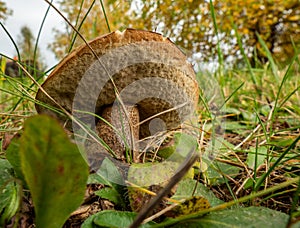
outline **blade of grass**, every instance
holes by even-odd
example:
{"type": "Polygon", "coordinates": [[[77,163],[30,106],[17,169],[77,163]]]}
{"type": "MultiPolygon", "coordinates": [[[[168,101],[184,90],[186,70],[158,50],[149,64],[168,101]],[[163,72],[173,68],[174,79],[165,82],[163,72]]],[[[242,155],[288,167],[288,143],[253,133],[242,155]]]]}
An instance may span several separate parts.
{"type": "MultiPolygon", "coordinates": [[[[278,91],[277,96],[275,100],[275,107],[277,107],[277,103],[279,95],[282,89],[284,83],[287,79],[289,76],[292,69],[292,67],[294,63],[298,58],[299,52],[300,54],[300,48],[295,54],[291,60],[290,64],[289,64],[284,76],[281,83],[278,91]]],[[[280,109],[283,105],[289,98],[294,92],[292,92],[289,97],[288,95],[287,98],[285,98],[283,102],[279,105],[279,107],[280,109]]],[[[293,91],[297,91],[298,90],[300,86],[299,86],[293,91]]],[[[273,111],[276,112],[277,108],[276,110],[273,111]]]]}
{"type": "Polygon", "coordinates": [[[278,107],[280,110],[282,108],[285,103],[289,100],[291,96],[295,94],[296,92],[300,90],[300,86],[299,86],[295,89],[287,96],[286,97],[281,103],[278,107]]]}
{"type": "Polygon", "coordinates": [[[108,30],[108,32],[111,32],[110,26],[108,20],[105,8],[102,0],[100,0],[101,7],[105,18],[106,23],[108,30]]]}
{"type": "Polygon", "coordinates": [[[261,176],[255,185],[254,191],[257,191],[258,189],[265,180],[270,174],[277,166],[289,151],[296,146],[297,143],[300,139],[300,134],[293,142],[281,155],[268,170],[268,171],[261,176]]]}
{"type": "MultiPolygon", "coordinates": [[[[122,136],[125,136],[109,122],[105,119],[98,115],[94,113],[89,112],[80,110],[72,110],[78,113],[85,114],[95,117],[102,121],[114,130],[114,132],[121,137],[124,141],[124,142],[126,141],[124,137],[122,136]]],[[[117,156],[113,150],[95,133],[91,128],[84,123],[82,122],[78,119],[78,120],[86,129],[86,130],[90,131],[90,133],[94,135],[96,139],[100,140],[101,144],[116,158],[117,158],[117,156]]]]}
{"type": "Polygon", "coordinates": [[[300,187],[300,178],[299,180],[297,190],[295,191],[293,197],[292,204],[290,212],[289,223],[287,224],[291,224],[293,217],[293,213],[296,212],[297,212],[297,207],[299,203],[300,187]]]}
{"type": "Polygon", "coordinates": [[[277,65],[276,65],[271,53],[269,49],[264,41],[258,33],[256,31],[256,35],[258,38],[258,40],[266,54],[268,59],[269,60],[272,71],[273,74],[275,78],[277,83],[279,82],[279,78],[277,65]]]}
{"type": "Polygon", "coordinates": [[[216,164],[217,172],[222,175],[222,179],[223,179],[229,192],[231,196],[234,200],[237,200],[237,198],[233,191],[232,190],[232,189],[230,185],[226,176],[226,174],[225,176],[221,168],[217,162],[216,164]]]}
{"type": "MultiPolygon", "coordinates": [[[[280,95],[283,87],[286,81],[290,75],[289,73],[290,73],[292,66],[294,62],[298,55],[295,55],[294,56],[291,61],[291,63],[290,63],[280,84],[275,98],[275,102],[273,110],[274,110],[271,117],[271,122],[273,123],[277,113],[278,109],[278,104],[280,95]]],[[[298,54],[300,52],[296,53],[298,54]]],[[[269,126],[272,127],[272,125],[269,126]]],[[[272,131],[272,128],[271,129],[272,131]]]]}
{"type": "MultiPolygon", "coordinates": [[[[77,27],[79,20],[80,14],[82,11],[83,6],[84,2],[84,0],[82,0],[79,8],[75,23],[74,27],[77,27]]],[[[71,37],[74,37],[70,40],[72,40],[70,44],[70,46],[68,52],[69,53],[72,49],[76,39],[77,35],[77,33],[73,30],[72,29],[72,33],[71,37]]]]}
{"type": "Polygon", "coordinates": [[[252,185],[253,189],[254,189],[257,176],[257,170],[258,164],[257,166],[258,162],[258,140],[256,137],[255,142],[255,159],[253,173],[254,171],[253,176],[254,183],[253,181],[253,187],[252,185]]]}
{"type": "MultiPolygon", "coordinates": [[[[79,32],[84,22],[89,14],[90,11],[92,10],[93,6],[94,5],[96,0],[94,0],[88,9],[82,20],[79,25],[77,29],[78,31],[79,32]]],[[[76,39],[78,35],[78,34],[79,33],[75,32],[68,51],[70,53],[75,43],[76,39]]],[[[79,18],[80,12],[79,10],[78,16],[79,18]]],[[[80,7],[82,7],[81,5],[80,7]]],[[[77,25],[77,22],[76,23],[77,25]]]]}
{"type": "Polygon", "coordinates": [[[258,95],[261,95],[261,91],[258,88],[258,83],[253,71],[251,64],[247,56],[243,47],[243,44],[240,36],[238,32],[236,24],[233,22],[234,20],[232,19],[232,26],[234,30],[236,38],[237,38],[238,45],[241,52],[244,60],[246,64],[246,65],[251,77],[251,79],[255,87],[255,89],[258,95]]]}
{"type": "Polygon", "coordinates": [[[210,11],[213,21],[214,29],[216,34],[217,40],[218,41],[217,44],[217,49],[219,65],[219,75],[221,75],[223,68],[224,63],[223,62],[223,58],[224,60],[220,45],[219,35],[217,23],[216,16],[214,8],[213,2],[214,1],[210,0],[210,11]]]}
{"type": "MultiPolygon", "coordinates": [[[[45,13],[41,24],[39,28],[38,34],[36,40],[34,49],[34,53],[33,57],[34,63],[33,61],[34,65],[34,69],[36,69],[36,58],[38,49],[38,45],[42,30],[44,26],[44,24],[48,15],[50,8],[51,8],[50,5],[47,8],[47,9],[45,13]]],[[[51,0],[51,4],[53,1],[54,0],[51,0]]],[[[35,77],[37,76],[35,75],[34,75],[35,77]]]]}
{"type": "Polygon", "coordinates": [[[300,62],[298,57],[299,51],[299,49],[295,43],[292,37],[291,38],[291,42],[294,50],[295,56],[297,56],[295,60],[296,61],[299,66],[300,64],[300,62]]]}
{"type": "Polygon", "coordinates": [[[0,20],[0,24],[3,29],[9,38],[13,45],[17,53],[18,59],[20,60],[21,58],[20,53],[18,47],[16,43],[12,37],[9,32],[5,27],[1,21],[0,20]]]}
{"type": "Polygon", "coordinates": [[[243,82],[235,89],[234,90],[225,100],[223,104],[221,105],[220,110],[221,110],[226,103],[232,98],[234,94],[236,94],[239,89],[243,86],[244,86],[245,82],[243,82]]]}

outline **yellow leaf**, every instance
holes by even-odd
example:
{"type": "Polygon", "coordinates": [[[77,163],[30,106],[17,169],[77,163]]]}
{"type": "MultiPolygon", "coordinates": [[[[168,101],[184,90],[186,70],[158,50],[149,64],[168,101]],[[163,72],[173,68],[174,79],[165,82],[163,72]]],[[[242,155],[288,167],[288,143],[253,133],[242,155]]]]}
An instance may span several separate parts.
{"type": "Polygon", "coordinates": [[[249,29],[245,27],[244,27],[242,31],[243,34],[249,34],[249,29]]]}
{"type": "Polygon", "coordinates": [[[5,71],[6,65],[6,59],[7,58],[3,57],[1,59],[1,70],[4,74],[5,71]]]}
{"type": "Polygon", "coordinates": [[[293,15],[287,18],[289,19],[287,20],[292,21],[299,21],[300,17],[299,15],[293,15]]]}
{"type": "Polygon", "coordinates": [[[210,208],[210,204],[206,198],[199,196],[194,196],[190,198],[189,198],[182,203],[173,208],[167,215],[171,217],[176,217],[182,215],[186,215],[194,213],[210,208]]]}

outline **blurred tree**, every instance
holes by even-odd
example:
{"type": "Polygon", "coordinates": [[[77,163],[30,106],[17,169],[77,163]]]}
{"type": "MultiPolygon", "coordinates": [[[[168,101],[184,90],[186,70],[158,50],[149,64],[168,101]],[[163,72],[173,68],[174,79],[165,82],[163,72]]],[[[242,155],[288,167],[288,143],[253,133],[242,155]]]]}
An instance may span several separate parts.
{"type": "MultiPolygon", "coordinates": [[[[236,61],[242,58],[233,28],[235,23],[246,53],[250,58],[256,57],[263,62],[266,56],[258,40],[257,33],[264,40],[270,51],[281,62],[286,62],[294,53],[294,49],[293,45],[299,46],[300,42],[300,0],[234,0],[213,0],[218,31],[218,37],[216,34],[211,13],[210,4],[208,0],[190,0],[184,1],[162,0],[133,0],[129,1],[109,0],[105,2],[106,10],[112,30],[119,29],[126,27],[131,27],[139,29],[156,30],[171,38],[176,44],[199,55],[202,61],[211,61],[217,59],[217,45],[219,45],[224,58],[226,62],[236,61]]],[[[106,33],[107,29],[99,1],[87,0],[75,0],[69,1],[63,0],[59,3],[61,11],[66,14],[71,23],[88,39],[106,33]]],[[[67,48],[74,35],[73,31],[68,27],[68,34],[63,31],[56,31],[56,42],[52,45],[52,49],[59,58],[66,53],[67,48]]]]}
{"type": "Polygon", "coordinates": [[[272,54],[281,62],[288,60],[294,53],[293,43],[299,46],[300,42],[300,1],[298,0],[236,0],[213,0],[213,2],[218,30],[218,38],[217,38],[212,19],[209,1],[199,0],[178,1],[166,0],[160,0],[152,1],[142,0],[140,9],[135,11],[136,15],[139,19],[143,20],[147,29],[154,29],[161,26],[164,33],[172,38],[179,45],[189,50],[200,53],[204,59],[211,60],[211,56],[216,56],[218,41],[225,59],[242,58],[238,47],[237,42],[233,28],[234,23],[237,27],[238,32],[242,39],[246,54],[250,57],[254,57],[254,52],[256,51],[258,59],[263,61],[266,56],[259,43],[257,33],[264,40],[272,54]]]}
{"type": "Polygon", "coordinates": [[[21,29],[20,34],[18,38],[18,45],[20,52],[20,57],[21,57],[20,61],[24,64],[25,68],[29,71],[30,74],[35,75],[35,77],[39,76],[40,75],[42,70],[46,69],[46,64],[45,64],[39,48],[37,47],[36,46],[36,41],[34,36],[32,33],[31,29],[27,26],[23,26],[21,29]]]}
{"type": "Polygon", "coordinates": [[[12,11],[11,10],[7,8],[6,3],[0,0],[0,20],[5,20],[7,17],[8,16],[12,14],[12,11]]]}
{"type": "Polygon", "coordinates": [[[220,26],[220,30],[226,33],[227,37],[232,31],[232,22],[236,25],[239,33],[243,39],[244,45],[252,57],[255,50],[257,54],[258,59],[264,61],[266,58],[266,54],[259,43],[257,34],[261,37],[274,57],[280,62],[285,62],[294,55],[295,49],[294,44],[299,47],[300,43],[300,0],[287,0],[283,1],[279,0],[262,0],[264,1],[248,0],[247,1],[241,0],[231,1],[228,0],[224,1],[217,1],[214,3],[216,12],[222,12],[222,15],[217,15],[217,22],[220,26]]]}
{"type": "Polygon", "coordinates": [[[25,59],[33,59],[34,50],[35,44],[35,39],[29,27],[25,26],[24,25],[21,29],[21,35],[18,40],[19,40],[19,47],[21,51],[21,57],[25,59]]]}

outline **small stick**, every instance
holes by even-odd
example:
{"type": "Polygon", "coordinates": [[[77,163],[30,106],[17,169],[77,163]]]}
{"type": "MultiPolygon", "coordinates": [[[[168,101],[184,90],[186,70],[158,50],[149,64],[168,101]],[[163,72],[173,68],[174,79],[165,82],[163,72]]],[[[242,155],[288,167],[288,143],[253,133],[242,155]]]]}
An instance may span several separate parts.
{"type": "Polygon", "coordinates": [[[130,226],[130,228],[134,228],[138,227],[152,210],[164,197],[164,196],[168,194],[171,190],[189,170],[198,158],[200,156],[196,153],[194,153],[195,151],[195,147],[190,150],[190,151],[185,161],[178,169],[175,174],[170,180],[166,186],[158,193],[156,197],[151,200],[148,205],[145,206],[139,213],[133,222],[130,226]]]}
{"type": "Polygon", "coordinates": [[[244,139],[241,143],[236,146],[235,146],[233,150],[237,150],[239,148],[253,135],[261,126],[259,123],[256,128],[244,139]]]}

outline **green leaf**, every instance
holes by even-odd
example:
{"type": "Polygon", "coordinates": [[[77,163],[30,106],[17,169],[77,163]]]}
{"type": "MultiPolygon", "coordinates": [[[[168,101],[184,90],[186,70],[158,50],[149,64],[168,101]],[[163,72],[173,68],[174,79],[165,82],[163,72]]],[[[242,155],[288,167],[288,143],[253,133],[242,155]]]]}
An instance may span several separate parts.
{"type": "Polygon", "coordinates": [[[226,106],[222,109],[223,113],[230,114],[235,114],[237,116],[241,114],[241,111],[239,109],[231,107],[226,107],[226,106]]]}
{"type": "Polygon", "coordinates": [[[167,159],[178,162],[182,162],[185,158],[192,147],[197,147],[197,138],[194,136],[184,133],[175,133],[173,137],[167,145],[162,148],[158,151],[158,155],[166,159],[167,159]]]}
{"type": "Polygon", "coordinates": [[[235,166],[220,162],[214,161],[208,168],[205,174],[209,181],[211,185],[216,185],[220,184],[225,183],[225,179],[224,179],[226,175],[234,178],[234,177],[238,175],[241,168],[235,166]]]}
{"type": "MultiPolygon", "coordinates": [[[[93,223],[102,227],[107,227],[112,228],[117,227],[115,228],[122,227],[129,227],[130,225],[134,220],[137,214],[133,212],[123,211],[105,210],[107,211],[102,211],[96,214],[93,221],[93,223]]],[[[156,223],[152,222],[148,222],[150,223],[143,224],[139,227],[143,228],[150,227],[156,223]]]]}
{"type": "Polygon", "coordinates": [[[241,113],[244,120],[249,121],[253,123],[255,123],[256,120],[257,122],[257,115],[256,117],[255,113],[245,110],[246,111],[244,111],[241,113]]]}
{"type": "Polygon", "coordinates": [[[7,221],[12,218],[18,210],[19,209],[21,194],[22,196],[21,190],[21,186],[17,183],[14,181],[14,177],[12,175],[13,172],[12,167],[7,160],[1,159],[0,160],[0,193],[1,191],[0,198],[0,215],[1,215],[0,219],[0,223],[1,227],[5,224],[5,221],[7,221]]]}
{"type": "Polygon", "coordinates": [[[108,186],[112,187],[110,186],[112,186],[111,182],[110,182],[103,177],[96,173],[93,173],[89,175],[88,179],[87,184],[102,184],[108,186]]]}
{"type": "Polygon", "coordinates": [[[132,164],[129,169],[128,172],[128,181],[135,184],[136,185],[142,186],[144,187],[153,185],[157,185],[165,183],[174,175],[178,168],[180,164],[176,162],[166,161],[159,163],[153,163],[149,162],[145,163],[140,163],[132,164]]]}
{"type": "Polygon", "coordinates": [[[103,179],[101,180],[106,180],[112,183],[123,184],[124,184],[124,179],[120,172],[116,166],[110,159],[106,157],[103,161],[100,167],[97,172],[97,176],[98,175],[103,179]]]}
{"type": "Polygon", "coordinates": [[[95,192],[96,195],[101,197],[102,198],[106,199],[112,202],[125,208],[125,204],[123,198],[121,196],[121,192],[120,192],[115,188],[109,187],[105,187],[95,192]]]}
{"type": "Polygon", "coordinates": [[[171,197],[178,200],[190,198],[192,196],[201,196],[208,200],[210,204],[212,207],[223,203],[223,201],[219,199],[214,195],[212,191],[211,191],[201,183],[197,183],[197,181],[192,179],[185,179],[181,181],[180,181],[177,188],[175,194],[171,197]],[[195,187],[195,185],[196,186],[196,190],[195,187]],[[195,192],[194,191],[195,188],[195,192]]]}
{"type": "Polygon", "coordinates": [[[215,157],[219,154],[227,153],[229,149],[233,149],[235,146],[229,142],[224,139],[220,137],[215,137],[217,138],[213,138],[208,144],[205,150],[205,152],[202,156],[202,157],[209,165],[212,158],[213,157],[215,157]]]}
{"type": "Polygon", "coordinates": [[[98,228],[102,226],[99,226],[94,223],[94,219],[97,215],[98,214],[94,214],[92,215],[86,219],[82,225],[81,224],[81,228],[98,228]]]}
{"type": "Polygon", "coordinates": [[[240,134],[244,134],[246,129],[249,129],[249,126],[247,126],[235,121],[227,121],[225,124],[225,129],[226,131],[235,133],[240,134]]]}
{"type": "Polygon", "coordinates": [[[285,228],[288,222],[289,216],[286,214],[277,211],[262,207],[250,207],[246,208],[235,208],[235,209],[212,212],[205,216],[198,219],[194,219],[190,221],[181,222],[172,227],[186,227],[209,228],[213,228],[234,227],[238,228],[251,227],[268,227],[285,228]]]}
{"type": "Polygon", "coordinates": [[[286,138],[282,137],[277,139],[272,139],[270,143],[270,144],[280,148],[288,147],[289,146],[293,143],[294,139],[295,138],[289,137],[291,138],[286,138]]]}
{"type": "Polygon", "coordinates": [[[22,147],[20,148],[21,156],[21,167],[32,196],[35,209],[36,219],[36,226],[46,228],[55,227],[61,227],[72,212],[80,205],[83,200],[88,173],[88,166],[79,151],[76,145],[70,142],[67,135],[62,128],[56,121],[49,117],[40,115],[29,118],[25,121],[24,132],[20,140],[22,147]]]}
{"type": "Polygon", "coordinates": [[[15,138],[11,141],[11,142],[9,146],[6,151],[6,157],[7,159],[13,167],[14,170],[16,174],[16,177],[24,181],[25,183],[25,179],[24,176],[22,172],[21,166],[20,149],[20,144],[19,139],[15,138]]]}
{"type": "Polygon", "coordinates": [[[97,173],[92,174],[89,176],[88,183],[94,183],[101,184],[105,185],[105,187],[95,192],[95,194],[103,198],[107,199],[124,208],[126,207],[124,200],[121,196],[123,195],[125,190],[123,178],[120,172],[116,166],[110,159],[106,158],[105,158],[102,163],[100,168],[97,172],[97,173]]]}
{"type": "Polygon", "coordinates": [[[260,146],[262,147],[257,148],[257,153],[255,147],[251,147],[250,150],[249,154],[248,152],[246,163],[248,166],[249,167],[253,169],[255,168],[255,159],[256,161],[256,168],[263,164],[267,156],[267,152],[268,152],[266,147],[260,146]]]}

